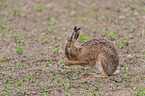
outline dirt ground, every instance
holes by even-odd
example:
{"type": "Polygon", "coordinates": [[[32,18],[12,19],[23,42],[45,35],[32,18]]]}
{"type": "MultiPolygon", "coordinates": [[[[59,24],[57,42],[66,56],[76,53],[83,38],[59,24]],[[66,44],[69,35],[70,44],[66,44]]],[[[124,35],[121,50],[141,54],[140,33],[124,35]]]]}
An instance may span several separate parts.
{"type": "Polygon", "coordinates": [[[64,96],[124,96],[145,96],[145,0],[0,0],[0,92],[1,96],[8,95],[19,95],[24,96],[28,95],[33,96],[37,95],[64,96]],[[81,75],[86,72],[94,72],[93,70],[79,66],[75,66],[69,67],[64,65],[64,62],[67,60],[64,54],[64,50],[66,43],[67,37],[75,25],[81,28],[80,38],[77,42],[78,45],[82,43],[87,40],[94,38],[104,37],[108,39],[116,46],[119,56],[120,60],[118,68],[121,72],[115,76],[111,76],[107,78],[94,78],[90,79],[80,78],[81,75]]]}

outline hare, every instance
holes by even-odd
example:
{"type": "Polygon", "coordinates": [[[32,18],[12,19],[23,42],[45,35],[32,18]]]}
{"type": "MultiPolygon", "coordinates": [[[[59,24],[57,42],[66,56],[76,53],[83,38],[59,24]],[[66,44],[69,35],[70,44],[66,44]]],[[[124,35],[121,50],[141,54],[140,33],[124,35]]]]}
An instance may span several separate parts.
{"type": "Polygon", "coordinates": [[[79,46],[78,46],[74,44],[77,39],[78,39],[79,35],[80,28],[75,27],[70,33],[65,49],[65,54],[67,58],[69,61],[66,62],[65,65],[70,66],[76,65],[87,66],[85,65],[91,66],[91,68],[95,69],[96,73],[86,73],[81,76],[87,76],[88,78],[97,77],[107,77],[111,75],[115,75],[113,74],[116,73],[117,67],[119,63],[119,58],[115,48],[108,40],[102,38],[98,39],[93,39],[86,42],[85,42],[79,46]]]}

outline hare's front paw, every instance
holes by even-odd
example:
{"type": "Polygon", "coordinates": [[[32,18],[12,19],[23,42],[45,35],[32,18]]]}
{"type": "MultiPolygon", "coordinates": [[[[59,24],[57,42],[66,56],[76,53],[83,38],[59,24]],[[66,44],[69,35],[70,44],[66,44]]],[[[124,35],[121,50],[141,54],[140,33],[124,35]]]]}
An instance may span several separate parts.
{"type": "Polygon", "coordinates": [[[80,76],[81,78],[84,77],[86,78],[90,76],[91,75],[93,74],[85,73],[80,76]]]}
{"type": "Polygon", "coordinates": [[[64,63],[66,66],[70,66],[72,64],[70,62],[72,61],[68,61],[64,63]]]}

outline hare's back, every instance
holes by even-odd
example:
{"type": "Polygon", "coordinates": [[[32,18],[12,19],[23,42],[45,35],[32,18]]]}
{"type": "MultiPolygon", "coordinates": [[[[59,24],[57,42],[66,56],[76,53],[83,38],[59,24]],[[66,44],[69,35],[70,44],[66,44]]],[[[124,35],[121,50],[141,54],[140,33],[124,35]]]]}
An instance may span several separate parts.
{"type": "Polygon", "coordinates": [[[115,46],[111,45],[113,44],[111,43],[107,40],[103,38],[96,38],[98,39],[93,39],[83,43],[84,44],[80,45],[85,47],[85,46],[89,47],[96,46],[100,46],[102,48],[103,47],[107,47],[111,48],[115,46]]]}
{"type": "Polygon", "coordinates": [[[99,50],[106,50],[107,52],[106,51],[107,55],[110,55],[108,56],[112,58],[110,59],[116,60],[114,59],[118,59],[118,55],[115,48],[112,43],[107,40],[103,38],[98,38],[100,39],[93,39],[86,42],[81,45],[83,48],[87,48],[88,50],[92,52],[92,51],[97,53],[101,51],[99,50]]]}

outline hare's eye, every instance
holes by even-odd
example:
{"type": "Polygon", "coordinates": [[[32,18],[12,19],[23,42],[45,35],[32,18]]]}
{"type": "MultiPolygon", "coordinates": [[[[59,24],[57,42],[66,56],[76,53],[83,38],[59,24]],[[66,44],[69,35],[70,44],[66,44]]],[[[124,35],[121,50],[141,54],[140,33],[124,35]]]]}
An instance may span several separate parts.
{"type": "Polygon", "coordinates": [[[79,48],[78,51],[81,51],[82,48],[79,48]]]}
{"type": "Polygon", "coordinates": [[[75,53],[73,49],[70,50],[73,55],[75,53]]]}

